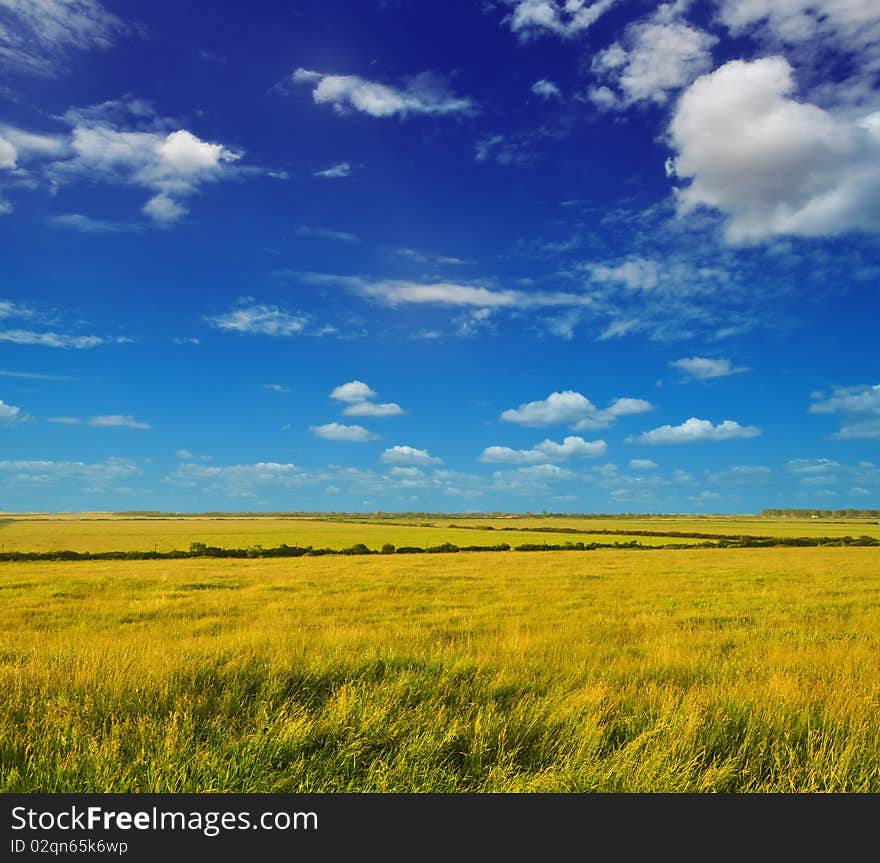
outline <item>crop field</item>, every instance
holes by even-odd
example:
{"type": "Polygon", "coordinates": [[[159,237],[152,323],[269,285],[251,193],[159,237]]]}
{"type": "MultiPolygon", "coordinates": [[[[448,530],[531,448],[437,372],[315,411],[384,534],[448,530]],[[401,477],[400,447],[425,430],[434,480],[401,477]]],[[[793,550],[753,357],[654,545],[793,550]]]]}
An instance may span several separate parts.
{"type": "MultiPolygon", "coordinates": [[[[28,551],[49,552],[63,550],[98,552],[111,551],[186,550],[194,541],[225,548],[245,548],[257,545],[270,547],[282,544],[340,549],[359,543],[378,550],[386,541],[398,546],[428,547],[448,542],[461,546],[506,542],[512,545],[522,542],[558,543],[575,537],[548,532],[504,532],[451,528],[448,521],[407,525],[394,523],[272,518],[193,518],[170,519],[83,518],[79,519],[0,519],[0,547],[4,551],[28,551]]],[[[630,541],[634,537],[623,534],[595,536],[607,543],[630,541]]],[[[642,544],[659,545],[676,541],[671,537],[641,537],[642,544]]]]}
{"type": "MultiPolygon", "coordinates": [[[[0,790],[7,792],[633,792],[879,792],[880,776],[880,551],[875,548],[808,548],[616,550],[242,559],[40,562],[0,563],[0,790]]],[[[178,523],[169,521],[165,543],[179,545],[178,523]]],[[[378,542],[394,541],[394,527],[387,524],[378,542]]],[[[227,540],[239,544],[237,523],[227,540]]],[[[252,531],[246,542],[267,541],[252,531]]]]}

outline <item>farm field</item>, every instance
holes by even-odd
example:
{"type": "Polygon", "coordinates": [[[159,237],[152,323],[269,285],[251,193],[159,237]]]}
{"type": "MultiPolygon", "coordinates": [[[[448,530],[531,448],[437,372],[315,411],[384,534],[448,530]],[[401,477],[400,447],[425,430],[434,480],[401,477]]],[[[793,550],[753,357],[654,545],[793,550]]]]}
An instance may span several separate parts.
{"type": "Polygon", "coordinates": [[[833,537],[866,535],[880,538],[880,522],[873,519],[799,519],[728,516],[712,516],[698,517],[686,516],[601,518],[571,517],[533,517],[437,520],[438,525],[452,524],[482,528],[490,527],[507,532],[526,529],[530,531],[545,528],[573,528],[580,531],[613,531],[688,532],[725,535],[754,535],[780,537],[833,537]]]}
{"type": "MultiPolygon", "coordinates": [[[[496,536],[494,531],[449,528],[449,521],[428,525],[424,523],[410,525],[391,523],[289,518],[203,518],[196,517],[128,519],[117,517],[100,520],[95,518],[19,518],[0,519],[0,547],[5,551],[29,551],[46,552],[64,550],[96,552],[111,551],[186,550],[193,541],[226,548],[246,548],[256,545],[271,547],[283,544],[341,549],[360,543],[378,550],[386,541],[398,546],[433,546],[448,542],[461,546],[506,543],[558,543],[580,538],[553,533],[507,532],[496,536]]],[[[659,545],[677,541],[671,537],[640,537],[642,545],[659,545]]],[[[631,541],[633,537],[623,534],[596,536],[597,540],[610,543],[631,541]]]]}
{"type": "Polygon", "coordinates": [[[623,791],[744,792],[880,791],[880,554],[874,548],[769,548],[441,555],[3,564],[0,570],[0,790],[6,792],[269,792],[619,792],[623,791]]]}

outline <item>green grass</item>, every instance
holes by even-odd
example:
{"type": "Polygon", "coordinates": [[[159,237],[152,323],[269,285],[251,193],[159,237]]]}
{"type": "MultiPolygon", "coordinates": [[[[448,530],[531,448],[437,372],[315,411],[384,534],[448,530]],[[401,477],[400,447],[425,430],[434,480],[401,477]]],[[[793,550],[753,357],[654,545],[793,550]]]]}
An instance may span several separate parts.
{"type": "Polygon", "coordinates": [[[391,557],[6,564],[0,577],[0,790],[33,792],[656,791],[880,791],[880,650],[880,554],[874,549],[845,548],[613,552],[391,557]]]}

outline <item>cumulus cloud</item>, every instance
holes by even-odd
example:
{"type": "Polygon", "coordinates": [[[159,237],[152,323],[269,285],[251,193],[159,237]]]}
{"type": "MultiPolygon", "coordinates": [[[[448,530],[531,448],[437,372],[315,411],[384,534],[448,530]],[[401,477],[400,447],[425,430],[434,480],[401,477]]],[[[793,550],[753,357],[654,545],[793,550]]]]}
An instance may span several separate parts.
{"type": "Polygon", "coordinates": [[[541,97],[545,100],[556,99],[561,99],[562,95],[557,85],[549,80],[541,79],[533,83],[531,90],[532,93],[541,97]]]}
{"type": "Polygon", "coordinates": [[[601,80],[616,87],[620,95],[616,95],[606,86],[594,87],[590,98],[602,108],[624,108],[633,104],[645,102],[664,104],[669,100],[671,94],[686,86],[699,76],[711,68],[711,48],[718,41],[716,37],[683,23],[648,20],[630,25],[626,31],[623,43],[615,43],[596,55],[592,63],[592,72],[601,80]]]}
{"type": "Polygon", "coordinates": [[[733,420],[726,420],[714,426],[711,421],[692,417],[678,426],[664,425],[636,436],[627,437],[627,443],[664,444],[680,444],[710,441],[722,441],[741,438],[752,438],[760,435],[760,430],[753,426],[743,426],[733,420]]]}
{"type": "Polygon", "coordinates": [[[609,9],[615,4],[616,0],[595,0],[591,3],[586,0],[504,0],[513,10],[504,19],[512,31],[523,40],[551,34],[565,39],[572,38],[587,30],[609,9]]]}
{"type": "Polygon", "coordinates": [[[368,80],[354,75],[334,75],[298,68],[284,84],[305,85],[313,87],[312,94],[315,104],[330,104],[339,114],[354,110],[376,117],[398,116],[404,118],[414,114],[435,115],[471,114],[476,108],[470,99],[457,96],[442,77],[430,72],[423,72],[409,79],[402,88],[368,80]]]}
{"type": "Polygon", "coordinates": [[[328,440],[354,442],[364,442],[378,439],[378,436],[372,433],[362,426],[356,425],[345,425],[333,422],[327,424],[309,427],[315,436],[328,440]]]}
{"type": "Polygon", "coordinates": [[[245,307],[235,309],[225,314],[207,317],[206,320],[214,327],[224,331],[285,337],[301,334],[305,328],[308,319],[304,316],[291,314],[275,306],[260,304],[255,304],[245,307]]]}
{"type": "Polygon", "coordinates": [[[18,158],[41,162],[43,175],[54,187],[75,182],[104,183],[141,188],[150,196],[141,209],[156,225],[167,226],[183,218],[189,212],[184,201],[196,194],[206,185],[242,173],[234,164],[244,155],[222,144],[203,140],[187,129],[177,128],[175,122],[158,116],[149,104],[132,97],[69,110],[59,120],[69,125],[70,133],[58,135],[40,135],[5,126],[0,129],[4,139],[16,148],[18,158]]]}
{"type": "Polygon", "coordinates": [[[349,405],[343,409],[343,414],[349,416],[383,417],[400,415],[404,413],[403,409],[397,403],[377,403],[366,401],[361,402],[349,405]]]}
{"type": "Polygon", "coordinates": [[[349,176],[351,172],[351,165],[347,162],[340,162],[325,169],[314,172],[314,176],[324,178],[344,178],[349,176]]]}
{"type": "Polygon", "coordinates": [[[331,398],[348,403],[355,403],[364,401],[376,397],[377,393],[365,383],[359,380],[356,380],[340,385],[334,388],[330,395],[331,398]]]}
{"type": "Polygon", "coordinates": [[[632,469],[641,470],[650,470],[658,468],[658,464],[652,460],[648,459],[630,459],[629,465],[632,469]]]}
{"type": "Polygon", "coordinates": [[[733,244],[760,242],[778,234],[814,237],[856,231],[875,232],[880,229],[880,112],[858,117],[838,116],[816,105],[794,98],[795,85],[791,65],[778,55],[749,62],[735,60],[698,79],[681,95],[670,128],[670,140],[677,154],[669,164],[669,172],[690,183],[676,190],[681,215],[702,206],[718,210],[727,216],[726,237],[733,244]]]}
{"type": "Polygon", "coordinates": [[[677,369],[691,379],[703,380],[727,376],[747,371],[747,367],[734,367],[730,359],[724,358],[714,359],[695,356],[688,358],[683,358],[670,362],[670,366],[677,369]]]}
{"type": "Polygon", "coordinates": [[[608,447],[604,440],[589,442],[578,436],[566,436],[561,444],[548,439],[546,439],[529,450],[517,450],[502,446],[492,446],[485,448],[479,459],[483,462],[515,464],[532,464],[550,461],[563,461],[576,457],[600,457],[607,454],[608,447]]]}
{"type": "Polygon", "coordinates": [[[880,384],[833,388],[832,394],[816,393],[812,395],[814,399],[809,409],[810,414],[841,414],[844,418],[844,423],[838,431],[830,436],[834,439],[880,439],[880,384]]]}
{"type": "Polygon", "coordinates": [[[652,405],[643,399],[618,398],[602,411],[582,394],[575,391],[567,390],[560,392],[553,392],[546,399],[525,403],[516,408],[505,410],[499,417],[504,421],[511,422],[530,427],[539,427],[560,424],[570,424],[575,431],[583,431],[609,427],[619,417],[645,412],[652,409],[652,405]]]}
{"type": "Polygon", "coordinates": [[[442,459],[431,456],[427,450],[415,448],[408,445],[394,445],[383,452],[380,457],[381,461],[387,464],[407,466],[427,466],[442,463],[442,459]]]}

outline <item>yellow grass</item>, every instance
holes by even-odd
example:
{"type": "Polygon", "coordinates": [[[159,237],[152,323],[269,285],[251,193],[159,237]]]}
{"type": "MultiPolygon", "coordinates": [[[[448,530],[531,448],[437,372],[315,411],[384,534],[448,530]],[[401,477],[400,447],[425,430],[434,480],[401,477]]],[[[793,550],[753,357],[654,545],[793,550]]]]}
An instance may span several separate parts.
{"type": "Polygon", "coordinates": [[[0,566],[0,787],[4,790],[448,791],[719,790],[880,790],[880,554],[873,548],[565,552],[373,557],[7,564],[0,566]]]}

